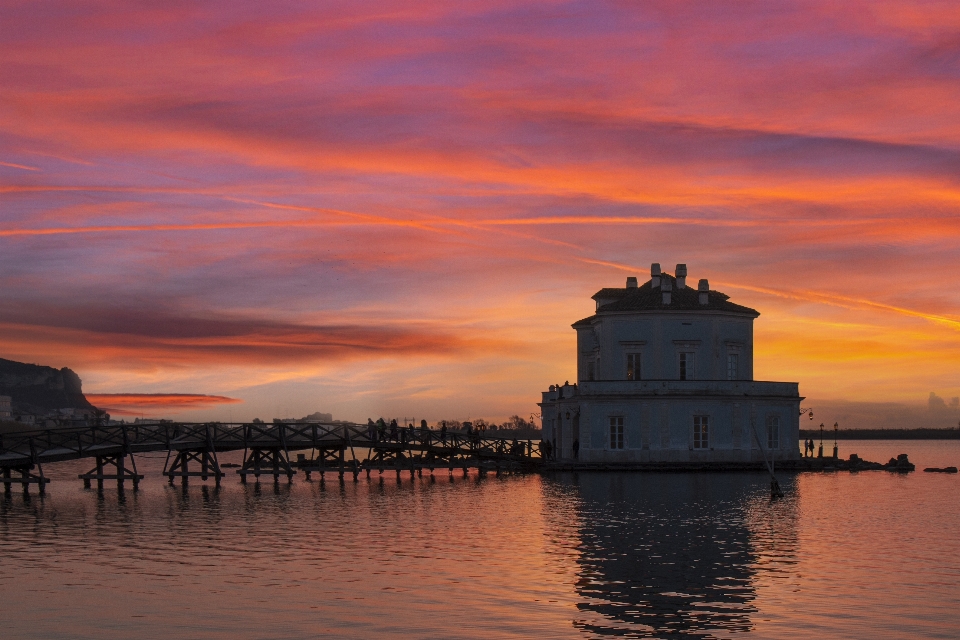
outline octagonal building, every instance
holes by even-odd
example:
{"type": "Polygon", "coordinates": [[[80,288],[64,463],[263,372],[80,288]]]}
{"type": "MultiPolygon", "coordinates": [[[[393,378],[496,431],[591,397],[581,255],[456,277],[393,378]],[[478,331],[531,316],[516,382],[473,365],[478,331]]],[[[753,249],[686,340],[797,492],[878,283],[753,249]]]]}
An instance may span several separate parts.
{"type": "Polygon", "coordinates": [[[603,288],[594,295],[596,313],[571,325],[577,332],[577,382],[554,385],[542,393],[541,412],[545,439],[551,443],[555,460],[588,464],[643,467],[653,462],[684,466],[738,466],[763,464],[764,459],[799,460],[799,384],[753,380],[753,322],[760,314],[756,310],[732,303],[727,295],[710,289],[707,280],[700,280],[696,289],[686,285],[687,265],[678,264],[674,276],[660,270],[660,264],[652,264],[650,280],[639,287],[636,277],[628,277],[624,288],[603,288]]]}

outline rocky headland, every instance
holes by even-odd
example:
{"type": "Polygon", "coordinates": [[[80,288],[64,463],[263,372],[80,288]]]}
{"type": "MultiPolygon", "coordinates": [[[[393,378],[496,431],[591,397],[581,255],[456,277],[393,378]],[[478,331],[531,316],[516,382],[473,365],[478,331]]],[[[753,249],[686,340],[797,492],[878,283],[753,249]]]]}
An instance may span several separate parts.
{"type": "Polygon", "coordinates": [[[81,379],[75,372],[66,367],[59,369],[40,365],[23,363],[0,358],[0,396],[10,396],[12,400],[11,405],[14,414],[29,414],[41,416],[57,411],[70,408],[91,411],[95,408],[88,401],[83,394],[81,379]]]}

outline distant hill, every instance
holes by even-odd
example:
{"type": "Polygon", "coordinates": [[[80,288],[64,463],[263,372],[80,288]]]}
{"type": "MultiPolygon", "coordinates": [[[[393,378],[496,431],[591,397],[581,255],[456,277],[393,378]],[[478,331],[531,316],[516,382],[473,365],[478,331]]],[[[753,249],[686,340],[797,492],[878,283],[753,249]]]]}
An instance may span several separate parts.
{"type": "Polygon", "coordinates": [[[51,367],[17,362],[0,358],[0,395],[11,396],[13,411],[42,415],[54,410],[66,408],[94,409],[83,394],[79,376],[69,368],[56,369],[51,367]]]}

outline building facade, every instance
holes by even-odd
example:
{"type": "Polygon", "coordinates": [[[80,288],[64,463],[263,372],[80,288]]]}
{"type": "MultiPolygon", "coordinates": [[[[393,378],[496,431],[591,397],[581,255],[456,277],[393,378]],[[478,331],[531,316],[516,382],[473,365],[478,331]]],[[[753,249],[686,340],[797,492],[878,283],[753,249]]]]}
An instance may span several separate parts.
{"type": "Polygon", "coordinates": [[[732,303],[725,294],[710,290],[708,280],[700,280],[696,290],[686,285],[686,266],[680,263],[672,276],[653,264],[649,281],[639,287],[636,277],[627,278],[625,288],[604,288],[595,294],[596,314],[572,324],[577,333],[577,382],[554,385],[542,394],[541,413],[545,440],[550,440],[556,459],[589,463],[755,463],[765,459],[799,460],[799,383],[754,381],[753,376],[753,322],[759,315],[758,311],[732,303]]]}

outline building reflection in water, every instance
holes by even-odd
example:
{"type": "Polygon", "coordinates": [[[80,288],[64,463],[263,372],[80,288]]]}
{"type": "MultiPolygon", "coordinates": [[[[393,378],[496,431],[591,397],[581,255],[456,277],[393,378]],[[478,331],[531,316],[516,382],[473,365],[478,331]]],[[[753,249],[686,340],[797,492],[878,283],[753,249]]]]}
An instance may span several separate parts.
{"type": "MultiPolygon", "coordinates": [[[[594,474],[556,476],[552,491],[578,503],[579,551],[579,573],[576,584],[581,615],[573,624],[589,635],[644,637],[726,637],[751,630],[758,571],[783,571],[796,557],[796,508],[793,478],[780,479],[789,497],[770,504],[768,483],[758,474],[594,474]]],[[[547,509],[558,501],[549,499],[544,503],[547,509]]]]}

